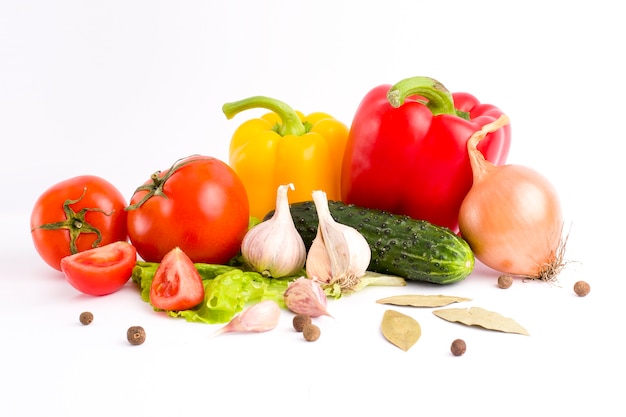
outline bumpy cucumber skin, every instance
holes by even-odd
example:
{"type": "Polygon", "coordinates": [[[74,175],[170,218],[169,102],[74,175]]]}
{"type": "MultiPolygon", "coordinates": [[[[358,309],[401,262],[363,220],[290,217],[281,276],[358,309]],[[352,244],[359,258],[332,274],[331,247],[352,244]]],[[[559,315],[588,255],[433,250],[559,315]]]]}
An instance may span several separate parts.
{"type": "MultiPolygon", "coordinates": [[[[450,284],[463,280],[473,271],[475,262],[474,255],[467,242],[447,228],[434,225],[426,221],[413,219],[407,216],[392,214],[388,212],[351,205],[336,201],[328,201],[331,214],[336,221],[355,228],[365,237],[372,251],[372,257],[368,270],[375,272],[399,276],[408,280],[444,284],[450,284]]],[[[309,201],[291,204],[290,208],[295,226],[302,237],[308,250],[317,232],[318,221],[314,203],[309,201]]],[[[265,219],[272,217],[270,212],[265,219]]]]}

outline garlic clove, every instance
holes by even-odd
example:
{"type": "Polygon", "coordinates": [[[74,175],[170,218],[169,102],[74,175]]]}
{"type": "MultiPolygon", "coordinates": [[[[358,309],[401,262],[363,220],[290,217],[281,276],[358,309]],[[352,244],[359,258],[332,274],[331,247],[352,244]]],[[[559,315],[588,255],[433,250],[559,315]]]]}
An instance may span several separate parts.
{"type": "Polygon", "coordinates": [[[242,331],[249,332],[264,332],[274,329],[277,325],[280,319],[281,311],[279,306],[275,300],[266,300],[255,304],[241,313],[239,321],[242,331]]]}
{"type": "Polygon", "coordinates": [[[332,279],[332,272],[330,262],[325,243],[321,234],[321,230],[318,228],[317,234],[311,245],[307,256],[306,267],[306,273],[308,277],[322,284],[329,284],[332,279]]]}
{"type": "Polygon", "coordinates": [[[277,192],[276,209],[271,219],[258,224],[250,229],[243,238],[241,249],[244,262],[257,272],[267,277],[279,278],[296,274],[304,268],[307,254],[304,242],[297,230],[290,212],[287,194],[289,188],[294,189],[293,183],[279,186],[277,192]]]}
{"type": "Polygon", "coordinates": [[[311,279],[305,277],[301,277],[290,283],[284,294],[284,299],[286,307],[293,312],[297,314],[304,314],[312,317],[327,316],[331,316],[327,310],[327,298],[323,289],[319,283],[311,279]]]}
{"type": "Polygon", "coordinates": [[[241,332],[265,332],[274,329],[278,324],[281,314],[280,306],[273,300],[266,300],[255,304],[247,308],[235,317],[229,322],[214,333],[213,337],[224,333],[241,332]]]}

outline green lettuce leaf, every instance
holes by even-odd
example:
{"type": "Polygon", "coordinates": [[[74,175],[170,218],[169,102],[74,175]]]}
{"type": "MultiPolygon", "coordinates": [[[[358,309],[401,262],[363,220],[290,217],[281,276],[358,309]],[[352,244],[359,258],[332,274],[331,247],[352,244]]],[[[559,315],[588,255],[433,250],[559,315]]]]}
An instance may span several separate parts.
{"type": "MultiPolygon", "coordinates": [[[[205,300],[193,309],[181,311],[167,311],[167,314],[173,317],[183,317],[186,321],[213,324],[228,322],[248,304],[271,299],[275,301],[284,309],[284,292],[290,282],[297,278],[297,276],[278,279],[267,278],[258,273],[244,270],[234,266],[196,263],[195,266],[202,278],[205,290],[205,300]]],[[[142,300],[149,303],[150,301],[149,295],[151,283],[159,264],[157,263],[138,261],[133,269],[132,280],[140,286],[142,300]]]]}

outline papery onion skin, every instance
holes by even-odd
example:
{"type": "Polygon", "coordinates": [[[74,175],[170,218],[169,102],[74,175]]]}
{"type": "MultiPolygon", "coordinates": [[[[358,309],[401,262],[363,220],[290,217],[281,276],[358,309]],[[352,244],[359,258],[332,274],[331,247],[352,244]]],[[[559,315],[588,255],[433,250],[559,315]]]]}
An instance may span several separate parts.
{"type": "Polygon", "coordinates": [[[475,183],[461,205],[459,220],[461,234],[471,247],[476,258],[489,267],[501,272],[533,278],[540,278],[545,272],[545,268],[557,262],[562,238],[562,212],[560,202],[555,188],[545,177],[528,167],[517,165],[505,165],[493,169],[475,183]]]}

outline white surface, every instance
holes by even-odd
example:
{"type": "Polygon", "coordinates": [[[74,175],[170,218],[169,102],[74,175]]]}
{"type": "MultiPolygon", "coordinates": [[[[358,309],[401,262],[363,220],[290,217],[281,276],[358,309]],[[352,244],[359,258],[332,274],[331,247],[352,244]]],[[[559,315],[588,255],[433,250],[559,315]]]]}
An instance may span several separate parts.
{"type": "Polygon", "coordinates": [[[619,377],[626,371],[621,341],[624,315],[620,307],[624,292],[623,239],[623,144],[622,105],[625,88],[622,49],[626,33],[616,1],[591,2],[409,1],[362,2],[198,1],[8,1],[0,2],[0,167],[3,183],[0,204],[2,215],[0,318],[2,329],[0,415],[9,416],[213,415],[217,413],[288,415],[391,414],[482,415],[620,415],[622,390],[619,377]],[[502,108],[512,118],[513,140],[509,162],[531,166],[550,178],[559,191],[571,231],[567,257],[575,262],[562,274],[559,286],[517,282],[506,291],[495,288],[496,273],[481,266],[463,283],[445,288],[411,283],[406,288],[373,288],[329,304],[335,319],[320,319],[321,339],[309,344],[292,330],[288,313],[275,331],[254,335],[227,335],[208,340],[217,326],[196,325],[160,316],[141,301],[133,284],[110,296],[95,298],[79,294],[39,259],[30,241],[28,221],[34,200],[51,184],[79,174],[98,174],[116,184],[129,199],[136,186],[180,157],[199,152],[226,160],[230,136],[239,123],[260,113],[249,111],[228,122],[221,112],[222,103],[258,94],[279,98],[304,112],[325,111],[349,124],[358,104],[369,88],[418,74],[437,78],[453,91],[468,91],[502,108]],[[424,335],[407,353],[384,341],[378,328],[385,308],[374,300],[399,293],[446,293],[474,298],[472,304],[512,317],[530,331],[531,337],[483,331],[441,321],[428,310],[398,308],[420,321],[424,335]],[[137,348],[127,344],[124,333],[131,324],[145,326],[147,342],[137,348]],[[589,281],[593,290],[587,298],[573,296],[572,285],[578,278],[589,281]],[[448,352],[452,339],[466,339],[468,352],[458,359],[448,352]],[[92,310],[95,321],[85,328],[78,323],[79,313],[92,310]]]}

